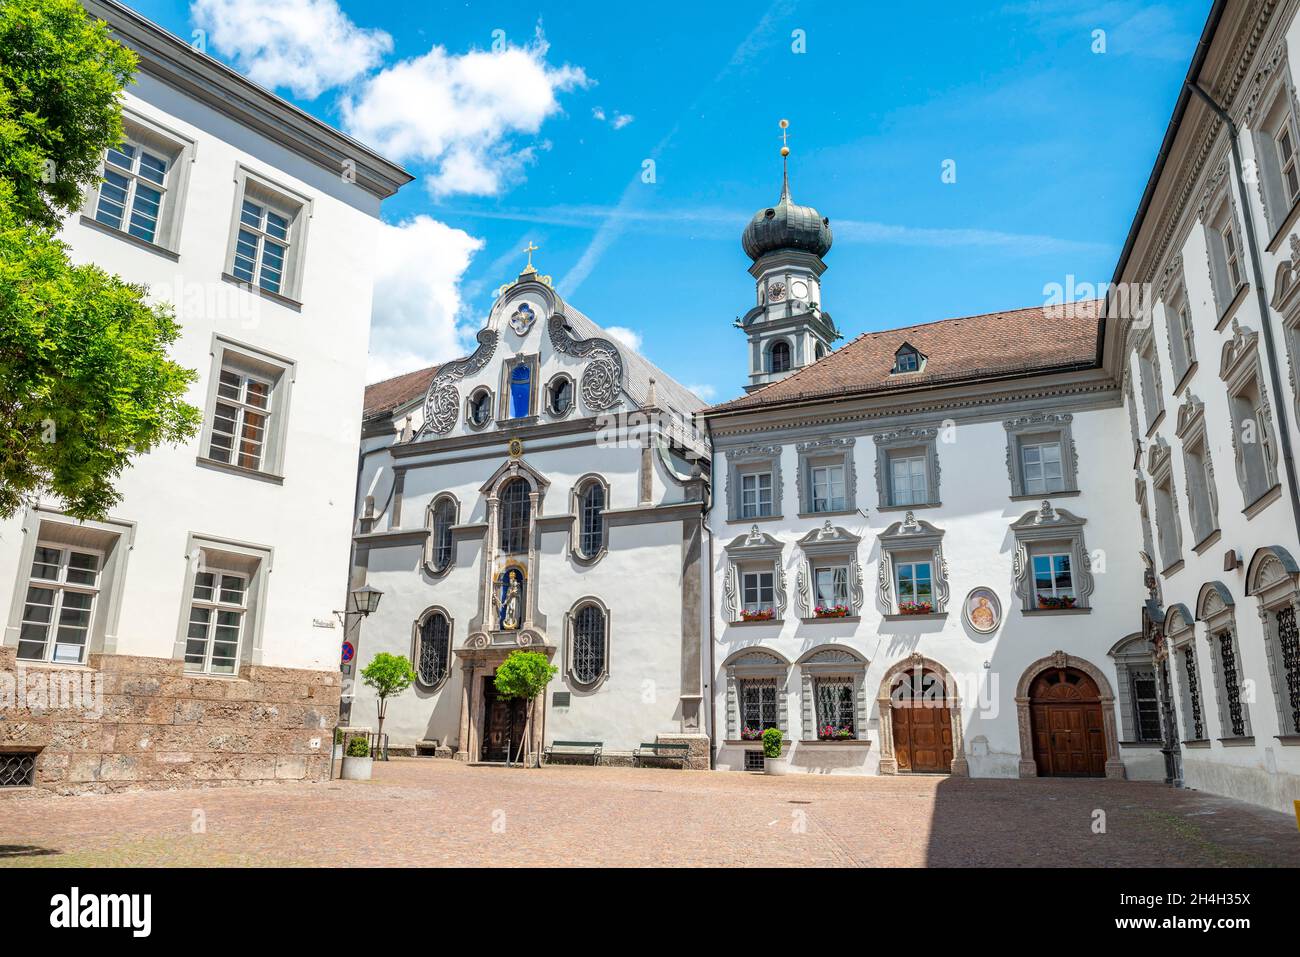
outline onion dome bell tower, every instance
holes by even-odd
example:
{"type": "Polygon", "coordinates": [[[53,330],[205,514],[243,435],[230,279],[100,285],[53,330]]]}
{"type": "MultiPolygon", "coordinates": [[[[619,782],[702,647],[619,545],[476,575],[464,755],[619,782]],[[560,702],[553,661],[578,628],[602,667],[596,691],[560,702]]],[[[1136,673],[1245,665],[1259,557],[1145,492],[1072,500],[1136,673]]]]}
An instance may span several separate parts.
{"type": "Polygon", "coordinates": [[[756,282],[756,305],[735,323],[745,332],[749,341],[751,370],[746,392],[786,377],[827,354],[841,336],[828,313],[822,311],[820,279],[826,268],[823,257],[830,250],[833,239],[829,221],[812,207],[795,204],[791,198],[788,170],[788,120],[779,121],[782,130],[783,184],[778,204],[758,211],[742,233],[742,247],[753,262],[749,270],[756,282]]]}

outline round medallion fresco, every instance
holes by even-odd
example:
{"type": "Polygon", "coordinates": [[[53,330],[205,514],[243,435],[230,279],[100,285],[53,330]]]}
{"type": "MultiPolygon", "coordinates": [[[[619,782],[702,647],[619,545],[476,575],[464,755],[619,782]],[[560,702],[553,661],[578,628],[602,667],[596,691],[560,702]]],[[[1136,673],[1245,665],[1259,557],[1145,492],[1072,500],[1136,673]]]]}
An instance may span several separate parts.
{"type": "Polygon", "coordinates": [[[963,604],[963,618],[971,629],[981,634],[990,634],[998,628],[1001,622],[1002,612],[999,598],[991,588],[977,587],[968,594],[963,604]]]}

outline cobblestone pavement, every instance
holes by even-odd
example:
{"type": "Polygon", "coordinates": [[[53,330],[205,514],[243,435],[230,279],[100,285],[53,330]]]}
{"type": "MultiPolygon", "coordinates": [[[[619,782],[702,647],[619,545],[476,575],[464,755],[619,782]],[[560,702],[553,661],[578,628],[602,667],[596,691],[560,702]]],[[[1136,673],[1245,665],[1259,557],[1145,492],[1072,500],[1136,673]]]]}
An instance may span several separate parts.
{"type": "Polygon", "coordinates": [[[1300,833],[1292,817],[1192,791],[1175,791],[1158,784],[1096,780],[966,780],[931,776],[864,778],[758,775],[646,769],[555,767],[533,770],[475,767],[433,759],[405,759],[376,765],[376,780],[60,797],[31,793],[0,795],[0,866],[449,865],[978,866],[982,865],[1137,866],[1300,866],[1300,833]],[[1105,833],[1093,833],[1097,811],[1104,812],[1105,833]]]}

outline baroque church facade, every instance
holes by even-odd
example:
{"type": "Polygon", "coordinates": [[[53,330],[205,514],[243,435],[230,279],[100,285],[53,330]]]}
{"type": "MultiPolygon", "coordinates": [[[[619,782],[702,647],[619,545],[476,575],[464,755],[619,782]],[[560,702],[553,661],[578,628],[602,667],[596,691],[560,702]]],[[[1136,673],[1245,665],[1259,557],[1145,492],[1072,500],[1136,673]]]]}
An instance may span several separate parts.
{"type": "MultiPolygon", "coordinates": [[[[842,346],[822,286],[834,235],[828,218],[794,201],[788,175],[775,204],[758,211],[741,235],[756,293],[739,323],[751,371],[734,399],[709,407],[610,339],[529,270],[499,292],[472,356],[368,389],[352,585],[369,582],[393,597],[360,628],[360,660],[382,649],[411,655],[422,677],[415,693],[390,707],[393,744],[475,760],[491,758],[519,728],[490,690],[492,669],[512,647],[540,647],[561,670],[540,705],[536,741],[601,740],[610,759],[652,741],[688,743],[692,767],[760,769],[762,731],[779,727],[785,743],[778,766],[792,773],[1108,776],[1182,784],[1284,810],[1300,795],[1300,508],[1292,449],[1300,434],[1300,173],[1300,112],[1291,63],[1300,53],[1297,0],[1214,5],[1112,282],[1096,300],[1047,304],[863,334],[842,346]]],[[[345,676],[345,698],[363,722],[374,703],[345,676]]]]}

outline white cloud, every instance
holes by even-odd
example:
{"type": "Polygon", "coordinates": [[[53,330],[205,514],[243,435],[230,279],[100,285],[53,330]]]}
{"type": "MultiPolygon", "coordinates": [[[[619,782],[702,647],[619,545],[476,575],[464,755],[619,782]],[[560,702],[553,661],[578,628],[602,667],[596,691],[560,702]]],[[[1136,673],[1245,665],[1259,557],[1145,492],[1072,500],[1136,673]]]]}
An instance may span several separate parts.
{"type": "Polygon", "coordinates": [[[608,122],[614,130],[622,129],[634,121],[635,116],[615,111],[612,116],[608,115],[602,107],[596,106],[592,111],[593,118],[601,122],[608,122]]]}
{"type": "Polygon", "coordinates": [[[695,384],[693,385],[688,385],[687,389],[706,402],[710,402],[717,396],[717,390],[713,385],[707,384],[695,384]]]}
{"type": "Polygon", "coordinates": [[[343,96],[339,106],[347,131],[400,162],[421,163],[432,167],[429,186],[436,196],[458,193],[493,195],[520,176],[524,167],[533,160],[536,146],[519,146],[518,134],[536,134],[545,120],[562,110],[556,94],[589,85],[590,81],[580,66],[553,66],[545,60],[549,47],[539,28],[533,40],[525,46],[509,44],[492,51],[472,50],[458,56],[437,45],[424,55],[392,64],[364,81],[357,92],[343,96]]]}
{"type": "Polygon", "coordinates": [[[449,227],[425,215],[418,215],[395,226],[382,223],[376,245],[377,267],[372,314],[373,318],[367,381],[374,382],[465,354],[468,330],[457,326],[464,305],[459,285],[474,253],[483,247],[483,241],[461,230],[449,227]]]}
{"type": "Polygon", "coordinates": [[[629,328],[618,326],[607,326],[604,330],[610,338],[623,345],[634,352],[641,352],[642,338],[641,334],[629,328]]]}
{"type": "Polygon", "coordinates": [[[360,28],[344,14],[334,0],[196,0],[189,7],[195,25],[206,32],[211,45],[254,81],[270,88],[287,88],[300,97],[315,98],[327,89],[348,83],[378,65],[394,43],[385,31],[360,28]]]}

